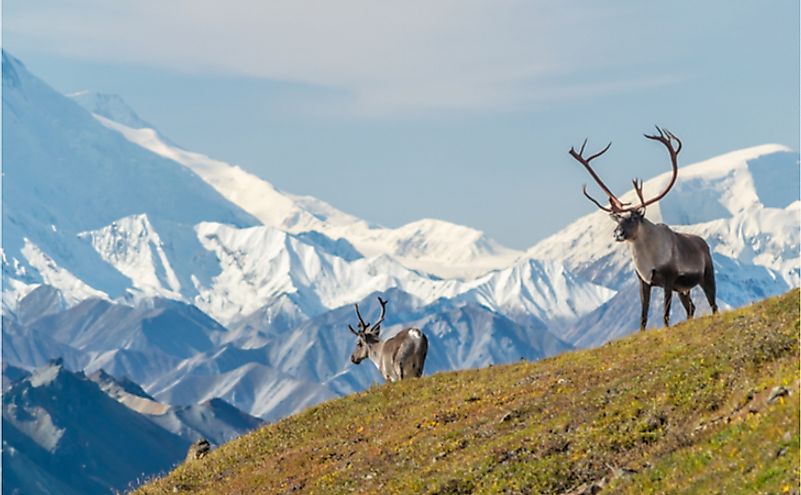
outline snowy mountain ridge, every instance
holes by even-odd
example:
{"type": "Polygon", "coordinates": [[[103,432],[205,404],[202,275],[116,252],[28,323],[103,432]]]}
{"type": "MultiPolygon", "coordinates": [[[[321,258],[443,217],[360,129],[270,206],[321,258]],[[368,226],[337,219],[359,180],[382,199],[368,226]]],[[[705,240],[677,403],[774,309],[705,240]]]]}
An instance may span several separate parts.
{"type": "Polygon", "coordinates": [[[57,286],[70,304],[88,296],[122,297],[131,286],[129,278],[100,258],[91,243],[78,235],[83,232],[99,229],[129,215],[146,214],[164,242],[181,247],[182,257],[172,259],[174,272],[182,286],[192,290],[191,275],[205,279],[210,273],[194,273],[193,259],[203,260],[206,255],[193,234],[194,225],[202,221],[217,221],[242,227],[260,223],[256,219],[222,197],[210,186],[186,168],[132,144],[117,133],[104,127],[79,105],[58,93],[27,71],[23,64],[3,51],[3,173],[6,186],[2,195],[4,312],[11,311],[18,301],[38,284],[45,283],[57,286]]]}
{"type": "Polygon", "coordinates": [[[504,267],[523,254],[518,251],[506,248],[477,230],[439,220],[423,219],[393,229],[377,226],[340,211],[328,204],[315,198],[288,194],[280,191],[268,182],[236,166],[173,146],[155,130],[150,128],[133,128],[96,113],[95,118],[105,126],[116,131],[133,143],[187,167],[199,175],[225,197],[253,215],[264,224],[292,233],[314,231],[322,233],[333,239],[346,239],[367,257],[385,253],[392,256],[409,268],[424,271],[445,278],[470,278],[490,270],[504,267]]]}
{"type": "MultiPolygon", "coordinates": [[[[628,277],[628,251],[612,242],[605,231],[610,223],[600,211],[581,218],[562,231],[530,248],[525,255],[504,248],[475,230],[435,220],[420,220],[395,229],[388,229],[372,226],[313,198],[288,195],[275,190],[270,184],[235,167],[170,145],[153,130],[131,128],[96,115],[104,124],[121,132],[126,138],[158,153],[175,157],[187,152],[192,157],[177,160],[199,173],[224,195],[266,223],[288,231],[314,230],[335,238],[346,238],[365,255],[388,254],[407,267],[451,278],[455,276],[466,280],[495,267],[508,268],[518,259],[530,258],[565,264],[580,277],[604,285],[615,292],[628,277]],[[240,189],[263,189],[281,197],[274,202],[283,206],[270,211],[271,216],[256,209],[271,202],[237,196],[240,189]],[[232,177],[246,173],[235,187],[232,177]],[[459,269],[464,264],[474,266],[473,272],[459,269]],[[592,266],[608,264],[602,272],[592,266]]],[[[648,211],[649,218],[707,238],[714,252],[737,261],[764,267],[779,276],[789,287],[799,285],[798,229],[786,228],[798,224],[798,191],[792,187],[798,174],[797,153],[782,145],[768,144],[740,150],[681,167],[679,181],[669,195],[648,211]]],[[[668,171],[645,182],[645,191],[655,190],[669,179],[668,171]]],[[[633,190],[623,195],[624,200],[636,199],[633,190]]]]}
{"type": "Polygon", "coordinates": [[[174,272],[164,251],[164,245],[145,213],[120,219],[98,230],[81,232],[77,237],[89,242],[101,258],[131,280],[133,288],[149,295],[180,299],[181,285],[174,272]]]}
{"type": "MultiPolygon", "coordinates": [[[[536,292],[567,285],[556,282],[537,283],[518,293],[528,298],[526,303],[500,292],[509,286],[483,283],[496,275],[490,272],[477,281],[473,277],[442,279],[426,274],[435,266],[460,276],[508,265],[520,254],[503,248],[476,230],[435,220],[421,220],[393,230],[372,226],[313,198],[287,195],[237,167],[177,148],[150,128],[134,129],[90,113],[47,86],[4,52],[4,108],[10,117],[4,128],[6,179],[16,185],[4,198],[3,291],[4,312],[12,315],[21,300],[41,283],[57,288],[68,308],[91,296],[135,305],[150,298],[168,298],[193,303],[227,325],[290,297],[294,322],[361,299],[369,293],[398,287],[429,303],[440,296],[480,300],[494,309],[528,307],[537,319],[572,318],[611,297],[610,290],[573,277],[571,286],[584,285],[583,306],[566,293],[555,296],[536,292]],[[264,220],[248,214],[242,205],[264,220]]],[[[93,109],[138,125],[144,122],[117,97],[94,97],[84,92],[78,99],[93,109]]]]}
{"type": "MultiPolygon", "coordinates": [[[[79,233],[79,237],[92,244],[99,256],[131,280],[134,300],[150,297],[164,297],[189,301],[225,324],[230,324],[284,295],[293,295],[302,313],[311,316],[361,299],[372,293],[398,287],[428,303],[442,297],[475,301],[497,311],[527,312],[542,320],[574,318],[594,308],[612,296],[615,292],[573,276],[557,262],[540,263],[534,260],[523,260],[503,270],[494,271],[469,282],[433,279],[405,267],[388,254],[350,260],[324,251],[304,239],[271,227],[263,226],[241,228],[210,222],[201,222],[195,228],[198,240],[208,252],[213,253],[220,271],[206,285],[194,279],[195,298],[184,298],[163,242],[145,215],[136,215],[118,220],[99,230],[79,233]]],[[[58,282],[54,275],[47,275],[59,289],[77,290],[58,282]]],[[[109,298],[106,294],[87,292],[86,296],[109,298]]],[[[81,300],[76,294],[71,300],[81,300]]]]}

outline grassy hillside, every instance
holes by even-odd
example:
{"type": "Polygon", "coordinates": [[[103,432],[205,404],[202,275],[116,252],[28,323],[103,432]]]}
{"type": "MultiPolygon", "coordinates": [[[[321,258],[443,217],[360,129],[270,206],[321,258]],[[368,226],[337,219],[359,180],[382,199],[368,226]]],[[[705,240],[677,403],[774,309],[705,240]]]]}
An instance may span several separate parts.
{"type": "Polygon", "coordinates": [[[799,291],[746,308],[660,330],[649,330],[589,351],[572,352],[543,361],[440,374],[427,378],[374,387],[363,393],[326,403],[232,441],[203,459],[182,465],[166,477],[139,489],[138,494],[184,493],[241,494],[318,493],[482,493],[592,493],[603,485],[603,493],[799,493],[799,291]]]}

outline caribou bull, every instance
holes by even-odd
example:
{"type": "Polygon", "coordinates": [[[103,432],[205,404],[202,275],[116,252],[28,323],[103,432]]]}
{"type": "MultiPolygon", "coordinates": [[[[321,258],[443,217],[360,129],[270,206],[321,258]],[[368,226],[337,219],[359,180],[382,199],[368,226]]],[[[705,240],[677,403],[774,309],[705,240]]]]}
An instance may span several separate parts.
{"type": "Polygon", "coordinates": [[[366,323],[360,313],[358,304],[354,305],[358,319],[359,332],[348,323],[348,328],[358,339],[356,347],[351,356],[351,360],[355,365],[360,363],[368,357],[378,368],[385,380],[393,382],[410,377],[418,377],[422,375],[428,348],[428,339],[418,328],[406,328],[385,342],[379,339],[380,326],[385,317],[387,301],[379,297],[378,299],[381,306],[381,312],[379,318],[375,324],[366,323]]]}
{"type": "Polygon", "coordinates": [[[585,184],[582,189],[583,194],[599,208],[607,212],[617,224],[614,234],[615,241],[628,243],[634,263],[635,270],[640,281],[641,309],[640,329],[644,330],[647,322],[651,288],[655,286],[664,288],[664,324],[668,327],[673,290],[677,292],[690,320],[693,316],[695,308],[690,296],[690,290],[697,285],[701,286],[714,314],[718,310],[715,300],[716,285],[712,260],[709,247],[702,238],[694,235],[674,232],[667,225],[653,223],[645,218],[646,207],[662,199],[675,184],[678,173],[677,157],[682,148],[682,142],[668,130],[657,127],[658,135],[643,135],[649,139],[660,142],[667,148],[672,163],[672,175],[669,182],[662,192],[650,199],[645,200],[642,180],[633,179],[634,188],[640,204],[633,205],[621,202],[602,181],[590,165],[591,161],[605,153],[611,145],[588,157],[583,157],[586,139],[578,152],[572,147],[568,153],[583,165],[609,199],[609,207],[604,206],[588,194],[585,184]]]}

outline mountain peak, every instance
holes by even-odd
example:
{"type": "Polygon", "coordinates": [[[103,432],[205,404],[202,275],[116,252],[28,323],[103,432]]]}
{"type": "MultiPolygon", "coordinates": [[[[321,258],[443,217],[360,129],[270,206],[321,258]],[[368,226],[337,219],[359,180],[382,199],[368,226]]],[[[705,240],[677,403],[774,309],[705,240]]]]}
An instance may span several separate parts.
{"type": "Polygon", "coordinates": [[[456,231],[474,233],[479,235],[484,234],[480,231],[463,225],[457,224],[443,220],[432,218],[424,218],[410,222],[400,227],[400,229],[411,229],[425,231],[431,231],[437,229],[451,229],[456,231]]]}
{"type": "Polygon", "coordinates": [[[85,90],[67,95],[67,96],[91,113],[97,115],[107,118],[135,129],[140,129],[144,128],[155,129],[153,125],[140,118],[138,114],[124,101],[122,97],[116,94],[109,94],[85,90]]]}

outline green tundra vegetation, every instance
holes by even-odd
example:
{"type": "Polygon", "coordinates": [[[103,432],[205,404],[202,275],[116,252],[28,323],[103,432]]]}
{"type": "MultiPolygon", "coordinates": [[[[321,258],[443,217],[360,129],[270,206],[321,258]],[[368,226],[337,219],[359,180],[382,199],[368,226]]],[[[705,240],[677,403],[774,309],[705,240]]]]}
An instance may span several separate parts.
{"type": "Polygon", "coordinates": [[[524,494],[644,493],[719,493],[724,494],[799,493],[799,290],[737,310],[700,318],[668,328],[638,333],[595,349],[571,352],[545,360],[438,374],[429,377],[373,387],[364,392],[324,403],[241,437],[210,453],[207,457],[182,464],[166,476],[137,489],[136,494],[197,493],[221,495],[302,493],[467,494],[519,493],[524,494]]]}

